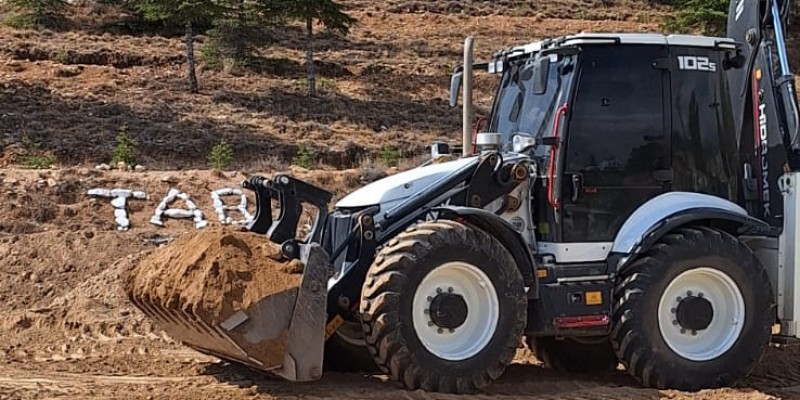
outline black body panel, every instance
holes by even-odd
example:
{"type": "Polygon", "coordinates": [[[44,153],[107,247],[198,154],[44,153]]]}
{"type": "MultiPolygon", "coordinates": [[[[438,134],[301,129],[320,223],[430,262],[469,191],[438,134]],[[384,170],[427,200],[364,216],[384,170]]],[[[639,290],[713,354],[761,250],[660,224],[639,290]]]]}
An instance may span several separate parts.
{"type": "Polygon", "coordinates": [[[609,46],[592,45],[582,50],[580,57],[580,70],[575,97],[572,101],[564,157],[565,171],[562,187],[563,211],[562,242],[612,241],[628,216],[643,203],[665,191],[670,178],[669,139],[667,128],[665,89],[667,85],[667,71],[659,67],[659,61],[667,55],[666,46],[643,45],[609,46]]]}
{"type": "Polygon", "coordinates": [[[673,190],[702,193],[718,196],[741,204],[739,189],[742,175],[738,153],[738,144],[734,135],[733,108],[728,100],[729,87],[726,83],[724,69],[724,53],[707,49],[684,47],[672,47],[670,53],[672,100],[672,130],[673,190]],[[705,67],[689,68],[693,62],[705,67]]]}

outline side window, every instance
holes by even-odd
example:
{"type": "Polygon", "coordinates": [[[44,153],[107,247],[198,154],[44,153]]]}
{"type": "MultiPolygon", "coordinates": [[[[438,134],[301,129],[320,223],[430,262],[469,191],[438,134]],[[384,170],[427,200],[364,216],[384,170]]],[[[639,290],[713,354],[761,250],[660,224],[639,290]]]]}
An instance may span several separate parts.
{"type": "Polygon", "coordinates": [[[663,71],[653,67],[653,61],[665,55],[659,46],[616,46],[612,51],[599,45],[588,47],[582,54],[581,70],[576,98],[572,108],[566,160],[566,172],[594,175],[594,186],[612,186],[653,185],[651,172],[668,167],[663,114],[663,71]]]}

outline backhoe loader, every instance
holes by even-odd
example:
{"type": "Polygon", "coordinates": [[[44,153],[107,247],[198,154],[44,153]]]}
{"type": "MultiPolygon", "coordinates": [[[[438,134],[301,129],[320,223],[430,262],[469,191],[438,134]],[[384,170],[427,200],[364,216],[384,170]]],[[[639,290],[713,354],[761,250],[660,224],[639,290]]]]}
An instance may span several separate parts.
{"type": "Polygon", "coordinates": [[[487,62],[473,63],[473,38],[465,40],[464,64],[453,72],[450,103],[455,106],[463,92],[463,136],[460,150],[438,142],[431,147],[431,161],[363,187],[330,206],[331,193],[284,174],[249,178],[243,185],[257,194],[258,211],[248,230],[281,247],[284,260],[300,260],[305,269],[298,285],[231,312],[221,321],[210,321],[150,294],[129,293],[132,301],[171,335],[194,349],[296,381],[319,380],[327,358],[381,372],[408,388],[461,394],[484,390],[503,374],[523,341],[552,369],[576,373],[597,373],[616,369],[620,364],[644,386],[688,390],[730,385],[750,373],[774,336],[800,337],[800,154],[797,101],[784,36],[792,0],[732,0],[726,37],[648,34],[587,33],[542,40],[497,51],[487,62]],[[477,70],[497,76],[497,89],[485,129],[473,134],[472,81],[477,70]],[[303,205],[319,210],[308,236],[297,233],[303,205]],[[274,356],[260,356],[268,346],[274,356]]]}

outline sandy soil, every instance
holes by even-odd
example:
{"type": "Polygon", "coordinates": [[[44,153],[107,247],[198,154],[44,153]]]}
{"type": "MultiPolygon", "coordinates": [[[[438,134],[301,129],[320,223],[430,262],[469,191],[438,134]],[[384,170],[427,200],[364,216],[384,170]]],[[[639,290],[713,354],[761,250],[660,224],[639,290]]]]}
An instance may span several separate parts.
{"type": "MultiPolygon", "coordinates": [[[[242,177],[237,173],[221,177],[206,171],[128,173],[112,171],[83,174],[78,171],[64,170],[38,172],[6,169],[0,182],[0,204],[16,204],[13,210],[26,209],[19,198],[44,198],[60,218],[56,219],[15,218],[2,220],[11,229],[28,229],[35,233],[0,233],[0,297],[7,307],[0,329],[0,399],[99,398],[189,398],[230,399],[250,398],[283,399],[301,398],[320,399],[450,399],[454,396],[403,391],[382,376],[327,374],[321,381],[309,384],[293,384],[268,377],[252,369],[227,364],[179,345],[129,303],[122,284],[127,270],[157,249],[160,238],[189,238],[194,229],[192,222],[170,221],[162,229],[145,222],[168,185],[161,181],[167,174],[182,182],[179,186],[196,197],[198,206],[210,214],[211,200],[204,197],[211,189],[237,183],[242,177]],[[156,197],[144,201],[131,215],[134,227],[128,232],[114,232],[113,212],[106,201],[94,201],[83,193],[88,188],[113,183],[145,189],[156,197]],[[68,222],[60,222],[68,208],[76,211],[68,222]],[[71,189],[55,190],[76,175],[71,189]],[[27,184],[8,185],[13,180],[27,184]],[[47,179],[57,181],[48,187],[47,179]]],[[[487,394],[470,398],[591,399],[800,399],[800,347],[778,347],[770,347],[764,361],[740,387],[692,393],[643,389],[622,371],[604,376],[575,376],[559,374],[544,368],[525,348],[520,350],[513,366],[487,394]]],[[[320,172],[331,175],[323,180],[336,183],[356,171],[320,172]]],[[[312,177],[318,174],[297,170],[297,174],[312,177]]],[[[211,217],[211,229],[223,229],[211,217]]],[[[360,179],[350,177],[351,184],[357,186],[360,179]]]]}

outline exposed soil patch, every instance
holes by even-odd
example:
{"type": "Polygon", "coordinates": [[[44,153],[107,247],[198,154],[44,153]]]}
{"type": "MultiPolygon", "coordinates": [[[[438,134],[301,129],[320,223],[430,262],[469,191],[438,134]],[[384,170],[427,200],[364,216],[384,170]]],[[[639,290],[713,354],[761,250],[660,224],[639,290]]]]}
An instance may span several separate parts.
{"type": "Polygon", "coordinates": [[[244,310],[266,296],[298,288],[302,271],[292,273],[280,251],[280,246],[266,241],[262,235],[242,232],[223,232],[215,230],[204,230],[180,238],[145,258],[130,273],[124,287],[129,296],[149,299],[165,308],[190,312],[212,325],[219,324],[240,310],[244,310]]]}

